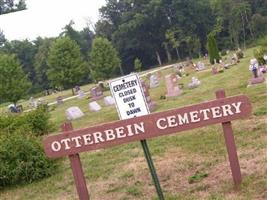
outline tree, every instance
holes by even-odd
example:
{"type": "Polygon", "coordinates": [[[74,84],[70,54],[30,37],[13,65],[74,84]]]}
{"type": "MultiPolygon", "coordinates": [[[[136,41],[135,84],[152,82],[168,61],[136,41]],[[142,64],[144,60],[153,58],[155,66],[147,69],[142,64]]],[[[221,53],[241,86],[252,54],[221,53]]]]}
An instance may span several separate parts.
{"type": "Polygon", "coordinates": [[[49,83],[47,75],[48,65],[47,61],[48,57],[48,53],[51,46],[54,40],[55,39],[49,38],[40,38],[39,36],[35,42],[35,43],[38,48],[37,52],[34,57],[34,64],[36,75],[35,79],[36,79],[37,84],[40,88],[44,90],[49,88],[49,83]]]}
{"type": "Polygon", "coordinates": [[[90,53],[90,64],[91,74],[94,80],[97,81],[110,78],[114,76],[115,75],[119,74],[120,70],[122,74],[121,68],[121,61],[118,56],[118,54],[116,50],[112,45],[106,38],[98,37],[93,40],[92,49],[90,53]]]}
{"type": "Polygon", "coordinates": [[[73,87],[79,84],[83,78],[87,75],[89,70],[86,66],[85,62],[82,59],[79,47],[76,42],[72,40],[68,37],[63,37],[57,39],[52,45],[49,52],[48,57],[48,69],[47,74],[48,78],[51,82],[51,85],[55,87],[71,88],[74,95],[73,87]]]}
{"type": "Polygon", "coordinates": [[[0,15],[3,14],[19,11],[24,10],[26,9],[26,5],[25,0],[19,0],[17,3],[13,0],[0,0],[0,15]]]}
{"type": "Polygon", "coordinates": [[[26,74],[23,71],[21,66],[18,61],[15,57],[14,55],[2,54],[0,56],[0,78],[1,82],[0,87],[0,99],[6,101],[11,102],[15,104],[26,94],[31,85],[27,78],[26,74]]]}
{"type": "Polygon", "coordinates": [[[35,45],[30,41],[26,39],[26,40],[19,41],[21,40],[16,40],[5,42],[5,43],[2,49],[4,53],[11,54],[15,54],[22,66],[23,71],[26,73],[29,79],[32,83],[32,86],[35,87],[36,79],[36,74],[34,66],[34,57],[36,53],[37,50],[35,45]]]}
{"type": "Polygon", "coordinates": [[[134,61],[135,70],[138,72],[141,72],[142,70],[142,63],[140,59],[136,58],[134,61]]]}
{"type": "Polygon", "coordinates": [[[3,46],[6,41],[6,39],[4,34],[2,30],[0,30],[0,47],[3,46]]]}
{"type": "Polygon", "coordinates": [[[254,14],[252,17],[252,18],[251,22],[252,28],[256,36],[263,36],[266,32],[267,21],[267,17],[265,16],[263,16],[259,14],[254,14]]]}
{"type": "Polygon", "coordinates": [[[214,34],[210,33],[208,36],[208,52],[211,65],[212,64],[216,63],[215,62],[219,63],[219,59],[220,59],[219,53],[217,45],[214,34]]]}

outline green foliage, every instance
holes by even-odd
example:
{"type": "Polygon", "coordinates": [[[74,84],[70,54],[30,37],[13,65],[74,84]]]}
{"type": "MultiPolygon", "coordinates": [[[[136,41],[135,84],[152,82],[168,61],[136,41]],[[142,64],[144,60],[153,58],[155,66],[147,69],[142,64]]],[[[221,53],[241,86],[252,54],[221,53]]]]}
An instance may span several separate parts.
{"type": "Polygon", "coordinates": [[[48,57],[48,53],[53,41],[53,39],[49,39],[45,38],[46,39],[38,38],[37,37],[36,43],[38,43],[38,48],[36,53],[34,57],[34,65],[36,76],[35,78],[37,83],[38,83],[38,86],[44,90],[49,88],[49,84],[47,75],[46,73],[48,69],[48,65],[47,61],[48,57]]]}
{"type": "Polygon", "coordinates": [[[35,82],[36,84],[36,79],[34,65],[34,56],[36,52],[36,46],[30,41],[26,39],[21,41],[17,40],[10,41],[5,42],[4,46],[3,47],[3,52],[7,53],[8,54],[14,54],[18,60],[22,67],[22,69],[32,83],[32,87],[36,87],[35,82]]]}
{"type": "Polygon", "coordinates": [[[139,72],[142,71],[142,64],[140,59],[136,58],[134,61],[134,63],[135,71],[139,72]]]}
{"type": "Polygon", "coordinates": [[[17,1],[13,0],[0,0],[0,15],[3,14],[19,11],[24,10],[26,9],[26,5],[25,0],[21,0],[17,1]]]}
{"type": "Polygon", "coordinates": [[[91,72],[92,76],[95,81],[105,80],[119,74],[121,64],[121,60],[119,59],[118,54],[116,50],[112,45],[106,38],[98,37],[93,40],[92,49],[90,53],[90,62],[91,72]]]}
{"type": "Polygon", "coordinates": [[[254,31],[257,36],[261,36],[265,34],[266,32],[267,21],[267,17],[265,16],[260,15],[262,14],[257,13],[253,15],[251,21],[251,25],[254,31]]]}
{"type": "Polygon", "coordinates": [[[216,60],[217,63],[219,63],[220,56],[219,53],[217,45],[215,38],[216,37],[212,34],[209,34],[208,37],[208,52],[211,65],[212,64],[214,64],[216,60]]]}
{"type": "Polygon", "coordinates": [[[37,136],[46,134],[53,131],[54,130],[54,126],[50,121],[49,119],[50,115],[46,110],[47,109],[43,106],[37,109],[22,115],[12,115],[14,114],[0,116],[0,130],[1,130],[6,133],[12,133],[18,131],[23,131],[29,133],[33,133],[32,134],[37,136]]]}
{"type": "Polygon", "coordinates": [[[85,62],[82,60],[80,51],[78,46],[76,42],[72,40],[68,37],[63,37],[57,39],[52,45],[49,52],[48,59],[48,67],[47,75],[49,80],[51,81],[51,85],[66,88],[70,88],[75,86],[79,84],[84,77],[88,75],[89,70],[86,66],[85,62]]]}
{"type": "Polygon", "coordinates": [[[197,182],[199,182],[203,179],[209,176],[208,175],[207,173],[197,171],[196,173],[188,178],[188,182],[191,184],[197,182]]]}
{"type": "Polygon", "coordinates": [[[236,54],[239,60],[240,59],[244,57],[244,54],[242,50],[240,48],[236,53],[236,54]]]}
{"type": "Polygon", "coordinates": [[[53,161],[48,159],[43,150],[43,147],[41,143],[38,138],[18,132],[14,132],[11,134],[0,134],[0,188],[6,186],[24,183],[31,183],[32,181],[40,179],[49,176],[53,173],[56,168],[56,163],[53,161]]]}
{"type": "Polygon", "coordinates": [[[260,65],[266,64],[265,63],[265,61],[263,57],[266,52],[267,54],[267,48],[262,47],[258,49],[255,49],[254,52],[254,56],[258,61],[260,65]]]}
{"type": "Polygon", "coordinates": [[[220,54],[222,56],[226,56],[227,54],[226,50],[222,50],[220,54]]]}
{"type": "Polygon", "coordinates": [[[27,92],[30,86],[31,85],[23,71],[18,61],[13,55],[1,54],[0,55],[0,81],[1,79],[0,88],[0,99],[6,101],[16,104],[18,100],[20,100],[27,92]]]}

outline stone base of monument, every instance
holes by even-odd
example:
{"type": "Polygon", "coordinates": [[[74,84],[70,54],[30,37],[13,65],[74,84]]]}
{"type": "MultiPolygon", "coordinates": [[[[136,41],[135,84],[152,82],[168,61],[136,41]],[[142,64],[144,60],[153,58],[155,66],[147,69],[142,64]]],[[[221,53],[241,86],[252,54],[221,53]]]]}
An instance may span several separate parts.
{"type": "Polygon", "coordinates": [[[253,78],[250,80],[250,84],[253,85],[253,84],[257,84],[265,82],[265,77],[264,76],[260,76],[256,78],[253,78]]]}
{"type": "Polygon", "coordinates": [[[94,96],[89,99],[92,101],[94,101],[104,98],[104,95],[100,95],[102,96],[94,96]]]}
{"type": "Polygon", "coordinates": [[[181,91],[179,87],[175,87],[174,90],[170,91],[166,94],[166,97],[173,97],[181,95],[183,93],[182,89],[181,91]]]}

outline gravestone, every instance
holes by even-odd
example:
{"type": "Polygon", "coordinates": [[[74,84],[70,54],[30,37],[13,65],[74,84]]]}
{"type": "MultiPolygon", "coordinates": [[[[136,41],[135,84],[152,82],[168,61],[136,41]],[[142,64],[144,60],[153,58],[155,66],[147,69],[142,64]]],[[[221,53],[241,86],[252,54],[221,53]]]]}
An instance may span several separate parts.
{"type": "Polygon", "coordinates": [[[85,94],[83,90],[79,90],[78,93],[78,98],[81,99],[85,97],[85,94]]]}
{"type": "Polygon", "coordinates": [[[32,97],[30,97],[29,102],[30,107],[35,108],[37,108],[38,105],[36,100],[32,97]]]}
{"type": "Polygon", "coordinates": [[[214,75],[218,73],[218,70],[216,66],[212,66],[212,74],[214,75]]]}
{"type": "Polygon", "coordinates": [[[149,80],[150,84],[150,88],[154,88],[158,87],[160,83],[159,82],[158,76],[154,74],[152,75],[151,75],[149,79],[150,81],[149,80]]]}
{"type": "Polygon", "coordinates": [[[267,62],[267,53],[265,53],[263,57],[263,58],[265,61],[266,64],[267,62]]]}
{"type": "Polygon", "coordinates": [[[191,89],[198,87],[201,83],[196,77],[192,77],[192,81],[188,84],[188,87],[191,89]]]}
{"type": "Polygon", "coordinates": [[[173,97],[178,96],[182,94],[182,89],[181,91],[178,85],[177,87],[177,76],[176,78],[175,74],[168,74],[170,75],[166,75],[165,78],[166,83],[167,91],[166,97],[173,97]]]}
{"type": "Polygon", "coordinates": [[[77,93],[80,91],[80,87],[77,85],[77,87],[76,85],[74,89],[76,94],[77,93]]]}
{"type": "Polygon", "coordinates": [[[105,98],[104,96],[104,102],[106,106],[114,105],[115,103],[115,102],[114,98],[110,96],[106,96],[105,98]]]}
{"type": "Polygon", "coordinates": [[[250,80],[250,84],[257,84],[265,82],[265,78],[263,74],[259,69],[259,65],[257,59],[254,58],[250,60],[250,64],[249,69],[253,74],[253,76],[250,80]]]}
{"type": "Polygon", "coordinates": [[[160,80],[162,79],[162,72],[160,71],[158,71],[157,70],[156,75],[159,81],[160,80]]]}
{"type": "Polygon", "coordinates": [[[141,80],[141,83],[143,90],[146,100],[148,106],[150,111],[153,111],[155,109],[156,105],[157,104],[153,101],[152,100],[149,93],[149,88],[147,84],[146,85],[145,81],[141,80]]]}
{"type": "Polygon", "coordinates": [[[198,62],[196,65],[196,71],[200,71],[205,70],[205,64],[201,62],[198,62]]]}
{"type": "Polygon", "coordinates": [[[89,104],[89,109],[94,112],[100,111],[101,110],[101,106],[95,101],[91,102],[89,104]]]}
{"type": "Polygon", "coordinates": [[[57,103],[57,105],[63,104],[63,97],[62,96],[58,96],[56,99],[57,103]]]}
{"type": "Polygon", "coordinates": [[[97,86],[98,87],[95,87],[91,88],[90,92],[91,94],[91,98],[93,101],[103,98],[103,92],[101,88],[97,86]]]}
{"type": "Polygon", "coordinates": [[[68,120],[74,120],[80,118],[84,116],[84,114],[80,109],[79,107],[75,106],[68,108],[65,112],[65,114],[68,120]]]}

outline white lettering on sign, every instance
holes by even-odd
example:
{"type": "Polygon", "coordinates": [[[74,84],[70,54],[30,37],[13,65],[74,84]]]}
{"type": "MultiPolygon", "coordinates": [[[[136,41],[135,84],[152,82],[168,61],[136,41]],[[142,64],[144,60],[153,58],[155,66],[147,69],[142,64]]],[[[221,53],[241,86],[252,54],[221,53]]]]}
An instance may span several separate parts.
{"type": "Polygon", "coordinates": [[[237,114],[241,112],[240,110],[241,102],[237,102],[239,103],[235,103],[223,105],[219,107],[212,107],[208,109],[202,109],[194,111],[192,111],[188,113],[174,115],[168,116],[164,118],[160,118],[156,121],[156,125],[158,129],[163,130],[169,128],[180,126],[187,124],[199,122],[199,121],[204,120],[214,119],[218,118],[232,115],[237,114]]]}
{"type": "Polygon", "coordinates": [[[63,139],[59,141],[55,141],[51,143],[51,147],[52,151],[57,152],[63,149],[64,150],[68,150],[71,148],[77,148],[83,146],[91,145],[101,143],[103,143],[107,141],[117,140],[122,138],[129,137],[136,135],[141,134],[145,132],[144,122],[139,122],[141,123],[131,124],[133,125],[128,125],[125,127],[116,127],[113,129],[109,129],[105,130],[102,132],[95,132],[91,134],[86,134],[86,135],[67,138],[63,139]]]}
{"type": "MultiPolygon", "coordinates": [[[[115,127],[112,129],[108,129],[101,132],[95,132],[81,136],[72,137],[63,139],[59,141],[55,141],[51,143],[51,147],[52,151],[57,152],[63,149],[68,150],[72,148],[78,148],[85,145],[85,146],[90,145],[107,142],[108,141],[118,140],[123,138],[130,137],[135,135],[142,134],[149,131],[145,130],[145,125],[144,121],[139,123],[136,123],[125,126],[115,127]]],[[[202,120],[210,120],[237,114],[241,112],[240,108],[242,103],[238,102],[236,103],[228,104],[220,106],[213,107],[206,109],[202,109],[189,112],[181,114],[167,116],[158,118],[155,122],[158,129],[163,130],[170,128],[173,128],[178,126],[189,125],[192,123],[196,123],[202,120]]],[[[121,86],[116,89],[120,89],[125,86],[121,86]]]]}
{"type": "Polygon", "coordinates": [[[125,76],[118,79],[114,80],[109,83],[110,85],[111,92],[115,100],[116,106],[120,119],[127,119],[144,115],[149,114],[149,110],[145,99],[142,87],[137,74],[130,74],[132,75],[125,76]]]}

